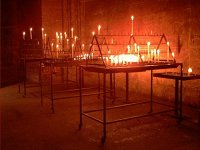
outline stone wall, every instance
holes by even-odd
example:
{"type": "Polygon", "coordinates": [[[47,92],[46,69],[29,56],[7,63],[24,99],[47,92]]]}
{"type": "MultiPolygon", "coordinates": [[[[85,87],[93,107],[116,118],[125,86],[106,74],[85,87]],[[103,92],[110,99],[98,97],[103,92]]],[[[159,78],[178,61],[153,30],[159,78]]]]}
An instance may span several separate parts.
{"type": "MultiPolygon", "coordinates": [[[[200,45],[199,47],[200,39],[200,16],[199,18],[200,6],[198,0],[130,0],[71,0],[73,1],[67,0],[42,0],[42,18],[43,22],[42,25],[46,30],[50,37],[54,36],[55,32],[67,31],[69,36],[71,27],[75,27],[75,33],[81,37],[82,42],[89,44],[91,41],[93,31],[97,32],[97,27],[99,24],[102,26],[101,31],[104,34],[131,34],[131,16],[134,15],[134,34],[165,34],[175,55],[177,62],[182,62],[184,66],[183,71],[187,72],[188,67],[192,67],[194,73],[200,73],[200,63],[199,59],[200,55],[200,45]],[[69,9],[70,11],[71,18],[69,21],[69,9]],[[79,6],[79,11],[77,11],[77,6],[79,6]],[[69,8],[69,2],[71,2],[70,7],[72,8],[69,8]],[[62,8],[64,11],[62,14],[62,8]]],[[[150,87],[150,72],[146,72],[142,73],[134,73],[130,75],[130,89],[131,93],[137,93],[145,95],[149,95],[150,87]]],[[[174,95],[174,82],[169,80],[161,79],[154,79],[155,89],[155,96],[165,99],[173,99],[174,95]]],[[[199,92],[200,94],[199,80],[194,81],[187,81],[184,84],[184,101],[191,103],[197,103],[200,98],[199,92]]],[[[117,89],[125,89],[124,75],[117,75],[117,89]]],[[[170,70],[161,70],[164,71],[172,71],[170,70]]]]}

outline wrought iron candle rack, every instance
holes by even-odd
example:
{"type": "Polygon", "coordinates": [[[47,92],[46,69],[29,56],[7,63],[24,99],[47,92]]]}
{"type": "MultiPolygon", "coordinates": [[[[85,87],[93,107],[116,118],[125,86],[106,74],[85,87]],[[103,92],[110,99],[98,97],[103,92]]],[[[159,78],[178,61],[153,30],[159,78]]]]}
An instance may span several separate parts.
{"type": "Polygon", "coordinates": [[[135,65],[145,65],[152,64],[175,63],[176,61],[174,55],[165,34],[157,35],[96,35],[94,34],[92,38],[86,63],[88,65],[98,65],[106,67],[123,67],[135,65]]]}

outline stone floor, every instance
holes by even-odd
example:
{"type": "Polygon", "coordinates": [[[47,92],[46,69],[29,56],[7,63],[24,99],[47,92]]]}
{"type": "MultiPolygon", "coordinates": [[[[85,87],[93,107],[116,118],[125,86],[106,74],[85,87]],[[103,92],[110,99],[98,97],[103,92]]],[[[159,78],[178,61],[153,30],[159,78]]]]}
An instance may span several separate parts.
{"type": "MultiPolygon", "coordinates": [[[[81,130],[78,130],[79,122],[79,98],[55,101],[55,114],[51,114],[50,103],[49,99],[44,99],[44,103],[41,107],[40,98],[37,89],[28,92],[27,97],[23,97],[22,94],[18,94],[17,85],[13,85],[11,86],[0,89],[1,113],[1,149],[4,150],[97,150],[101,149],[114,150],[127,150],[131,149],[142,150],[188,150],[186,149],[195,150],[200,150],[200,127],[195,123],[196,119],[196,112],[184,109],[184,112],[192,118],[192,123],[188,120],[184,120],[181,124],[177,124],[176,119],[169,114],[160,115],[136,119],[128,121],[112,124],[107,126],[107,138],[105,144],[101,144],[102,126],[96,122],[90,119],[83,117],[83,126],[81,130]]],[[[112,111],[110,113],[117,116],[126,112],[130,113],[133,109],[128,110],[120,109],[116,112],[112,111]]],[[[92,99],[85,104],[85,108],[98,104],[100,100],[96,102],[92,99]]],[[[147,106],[137,107],[137,111],[142,110],[147,106]]]]}

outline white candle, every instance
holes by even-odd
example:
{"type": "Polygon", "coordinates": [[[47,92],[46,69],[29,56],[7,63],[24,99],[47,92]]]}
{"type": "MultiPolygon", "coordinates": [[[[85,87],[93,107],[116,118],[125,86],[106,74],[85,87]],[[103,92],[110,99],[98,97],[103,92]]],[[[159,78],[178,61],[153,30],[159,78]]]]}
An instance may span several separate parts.
{"type": "Polygon", "coordinates": [[[78,37],[76,36],[74,36],[74,37],[75,43],[78,37]]]}
{"type": "Polygon", "coordinates": [[[189,76],[192,72],[192,68],[189,67],[188,70],[188,74],[189,76]]]}
{"type": "Polygon", "coordinates": [[[137,52],[137,44],[135,42],[134,45],[135,52],[137,52]]]}
{"type": "Polygon", "coordinates": [[[132,36],[134,31],[133,30],[133,24],[134,16],[131,16],[132,27],[131,28],[131,32],[132,36]]]}
{"type": "Polygon", "coordinates": [[[69,44],[69,39],[67,39],[67,49],[69,44]]]}
{"type": "Polygon", "coordinates": [[[46,40],[47,35],[46,32],[44,36],[44,40],[45,46],[47,41],[46,40]]]}
{"type": "Polygon", "coordinates": [[[98,25],[98,35],[100,35],[101,25],[98,25]]]}
{"type": "Polygon", "coordinates": [[[160,55],[160,50],[157,50],[157,53],[158,57],[157,58],[159,63],[160,55]]]}
{"type": "Polygon", "coordinates": [[[75,29],[71,28],[71,38],[73,38],[73,30],[75,29]]]}
{"type": "Polygon", "coordinates": [[[84,44],[82,44],[82,50],[84,50],[84,44]]]}
{"type": "Polygon", "coordinates": [[[52,52],[53,50],[53,46],[54,44],[52,42],[51,47],[52,52]]]}
{"type": "Polygon", "coordinates": [[[67,35],[65,31],[64,34],[65,40],[67,37],[67,35]]]}
{"type": "Polygon", "coordinates": [[[72,59],[74,56],[74,44],[72,44],[72,59]]]}
{"type": "Polygon", "coordinates": [[[147,58],[149,63],[150,59],[150,44],[152,43],[148,42],[147,41],[148,53],[148,57],[147,58]]]}
{"type": "Polygon", "coordinates": [[[58,58],[59,45],[57,43],[56,48],[56,57],[58,58]]]}
{"type": "Polygon", "coordinates": [[[140,51],[140,47],[138,46],[137,45],[138,53],[138,63],[140,60],[140,53],[139,55],[140,51]]]}
{"type": "Polygon", "coordinates": [[[30,31],[30,39],[32,39],[32,30],[33,30],[31,26],[30,31]]]}
{"type": "Polygon", "coordinates": [[[25,34],[27,33],[23,32],[22,35],[23,33],[23,40],[25,40],[25,34]]]}
{"type": "Polygon", "coordinates": [[[42,40],[44,40],[44,28],[40,29],[42,30],[42,40]]]}
{"type": "Polygon", "coordinates": [[[127,46],[128,52],[129,55],[130,53],[130,45],[127,46]]]}
{"type": "Polygon", "coordinates": [[[172,56],[174,61],[175,61],[175,56],[174,52],[172,52],[172,56]]]}
{"type": "Polygon", "coordinates": [[[94,30],[92,33],[93,37],[95,34],[94,30]]]}
{"type": "Polygon", "coordinates": [[[169,53],[170,49],[169,42],[167,42],[167,61],[169,61],[169,53]]]}
{"type": "Polygon", "coordinates": [[[154,61],[155,63],[157,58],[156,57],[156,49],[154,49],[154,61]]]}

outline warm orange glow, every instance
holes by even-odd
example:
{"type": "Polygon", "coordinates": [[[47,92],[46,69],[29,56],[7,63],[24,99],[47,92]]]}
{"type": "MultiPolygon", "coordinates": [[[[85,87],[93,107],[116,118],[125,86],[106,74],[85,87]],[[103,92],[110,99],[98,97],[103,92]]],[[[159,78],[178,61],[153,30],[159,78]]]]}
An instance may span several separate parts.
{"type": "Polygon", "coordinates": [[[100,35],[101,25],[98,25],[98,35],[100,35]]]}
{"type": "Polygon", "coordinates": [[[131,20],[134,20],[134,16],[131,16],[131,20]]]}
{"type": "Polygon", "coordinates": [[[119,65],[132,64],[130,63],[138,62],[138,57],[133,54],[122,54],[118,55],[112,55],[108,57],[104,57],[104,60],[105,58],[107,64],[112,66],[115,65],[113,66],[119,65]]]}
{"type": "Polygon", "coordinates": [[[71,28],[71,38],[73,38],[73,30],[75,29],[71,28]]]}
{"type": "Polygon", "coordinates": [[[25,37],[26,33],[25,32],[21,33],[23,34],[23,38],[25,41],[25,37]]]}
{"type": "Polygon", "coordinates": [[[188,74],[192,73],[192,68],[189,67],[188,70],[188,74]]]}
{"type": "Polygon", "coordinates": [[[175,55],[173,51],[172,53],[172,57],[175,58],[175,55]]]}

